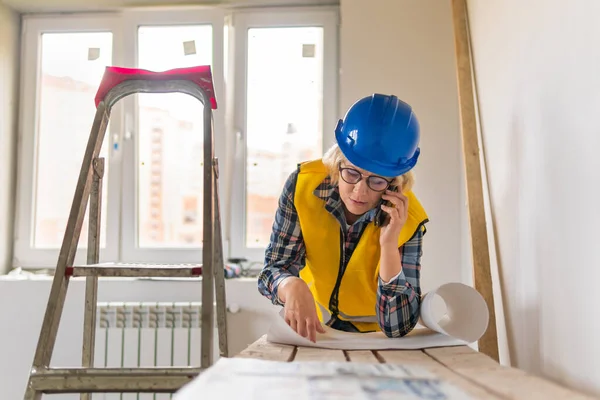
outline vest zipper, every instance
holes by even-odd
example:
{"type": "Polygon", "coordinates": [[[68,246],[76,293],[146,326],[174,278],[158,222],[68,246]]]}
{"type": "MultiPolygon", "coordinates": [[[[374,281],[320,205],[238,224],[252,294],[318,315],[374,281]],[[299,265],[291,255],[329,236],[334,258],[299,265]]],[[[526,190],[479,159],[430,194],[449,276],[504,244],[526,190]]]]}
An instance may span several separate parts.
{"type": "Polygon", "coordinates": [[[344,265],[345,259],[345,237],[344,233],[343,228],[340,227],[340,257],[338,273],[335,285],[330,298],[329,305],[329,309],[332,314],[331,318],[329,322],[332,323],[336,320],[339,313],[338,304],[338,300],[339,290],[341,283],[342,278],[345,271],[344,265]]]}

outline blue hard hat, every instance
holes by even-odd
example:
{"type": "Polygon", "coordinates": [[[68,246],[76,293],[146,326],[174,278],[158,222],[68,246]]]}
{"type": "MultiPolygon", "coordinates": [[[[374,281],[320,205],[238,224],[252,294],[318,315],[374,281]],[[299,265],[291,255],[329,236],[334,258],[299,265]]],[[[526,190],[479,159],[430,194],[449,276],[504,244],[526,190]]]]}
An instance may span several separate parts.
{"type": "Polygon", "coordinates": [[[417,118],[410,106],[393,95],[374,94],[359,100],[350,107],[343,120],[339,120],[335,131],[337,143],[345,157],[353,164],[358,167],[374,174],[391,177],[401,175],[409,171],[416,165],[420,152],[419,146],[420,128],[417,118]]]}

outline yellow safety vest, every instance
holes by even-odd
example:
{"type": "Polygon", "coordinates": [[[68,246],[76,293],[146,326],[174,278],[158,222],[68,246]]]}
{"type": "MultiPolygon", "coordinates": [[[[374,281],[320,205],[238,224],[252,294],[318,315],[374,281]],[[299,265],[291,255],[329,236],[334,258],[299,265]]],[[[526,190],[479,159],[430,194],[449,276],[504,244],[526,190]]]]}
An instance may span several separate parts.
{"type": "MultiPolygon", "coordinates": [[[[349,321],[361,332],[380,331],[376,315],[376,309],[380,251],[379,238],[379,227],[375,227],[372,221],[364,230],[343,274],[338,280],[341,265],[340,255],[344,247],[341,237],[341,227],[336,218],[325,209],[325,201],[314,194],[314,190],[328,175],[328,170],[320,159],[301,164],[297,180],[294,202],[298,215],[306,251],[306,263],[299,276],[307,283],[315,299],[318,316],[323,323],[327,322],[331,316],[323,314],[328,310],[337,314],[339,319],[349,321]],[[337,310],[329,310],[330,300],[335,289],[338,290],[337,310]]],[[[398,238],[398,248],[408,241],[420,229],[425,229],[424,224],[429,220],[426,212],[411,190],[405,193],[409,200],[408,218],[398,238]]]]}

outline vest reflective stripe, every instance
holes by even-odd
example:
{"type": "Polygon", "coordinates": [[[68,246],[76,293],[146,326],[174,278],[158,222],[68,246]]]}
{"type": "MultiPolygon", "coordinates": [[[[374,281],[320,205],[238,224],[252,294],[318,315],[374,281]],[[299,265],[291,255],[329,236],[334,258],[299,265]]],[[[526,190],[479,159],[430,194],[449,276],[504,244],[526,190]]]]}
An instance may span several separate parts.
{"type": "MultiPolygon", "coordinates": [[[[351,316],[347,315],[340,311],[338,315],[339,319],[347,321],[356,322],[377,323],[377,319],[376,315],[366,316],[351,316]]],[[[322,321],[326,322],[332,315],[330,311],[322,305],[320,303],[316,302],[317,307],[319,308],[320,314],[322,317],[322,321]]]]}
{"type": "MultiPolygon", "coordinates": [[[[341,226],[334,216],[325,209],[325,201],[315,195],[314,191],[329,173],[321,160],[317,160],[301,164],[296,186],[294,202],[298,215],[306,251],[306,264],[299,276],[308,284],[317,304],[317,312],[321,321],[325,324],[333,311],[337,311],[339,319],[350,321],[362,332],[375,331],[380,330],[376,316],[376,309],[380,251],[379,240],[379,229],[372,222],[367,225],[350,259],[342,277],[338,277],[341,265],[340,258],[344,249],[340,238],[341,226]],[[333,292],[337,292],[337,310],[329,310],[333,292]]],[[[424,229],[424,224],[428,219],[425,211],[413,193],[409,191],[406,195],[409,199],[408,219],[398,238],[399,247],[411,238],[418,229],[424,229]]]]}

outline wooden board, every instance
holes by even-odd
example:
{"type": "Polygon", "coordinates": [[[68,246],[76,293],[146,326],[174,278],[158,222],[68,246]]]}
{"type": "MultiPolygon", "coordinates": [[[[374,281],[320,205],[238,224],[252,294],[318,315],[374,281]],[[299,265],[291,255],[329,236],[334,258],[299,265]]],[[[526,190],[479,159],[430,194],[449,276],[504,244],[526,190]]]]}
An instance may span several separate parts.
{"type": "Polygon", "coordinates": [[[308,347],[298,347],[295,356],[294,361],[329,361],[342,362],[347,361],[343,350],[339,350],[323,349],[308,347]]]}
{"type": "Polygon", "coordinates": [[[346,359],[351,362],[374,363],[378,363],[383,362],[377,357],[377,353],[375,351],[363,350],[345,350],[346,359]]]}
{"type": "Polygon", "coordinates": [[[533,400],[553,399],[558,400],[568,400],[591,399],[585,395],[577,393],[551,381],[527,373],[519,369],[502,366],[486,355],[476,352],[470,348],[456,347],[426,349],[424,352],[438,363],[460,375],[498,395],[503,396],[502,398],[515,399],[525,398],[533,400]]]}
{"type": "Polygon", "coordinates": [[[405,350],[403,351],[378,351],[378,353],[386,363],[417,365],[427,369],[444,380],[458,387],[468,394],[478,399],[502,399],[503,397],[495,395],[484,387],[475,383],[452,371],[432,358],[422,351],[418,350],[405,350]]]}
{"type": "Polygon", "coordinates": [[[265,335],[236,356],[276,361],[328,361],[372,363],[390,363],[421,367],[425,369],[477,399],[507,399],[540,400],[545,399],[568,400],[580,400],[592,398],[548,380],[527,373],[521,370],[500,365],[490,357],[467,346],[442,347],[422,350],[387,350],[383,351],[353,350],[338,350],[298,347],[267,342],[265,335]]]}
{"type": "Polygon", "coordinates": [[[264,335],[236,356],[237,357],[262,359],[276,361],[291,361],[294,359],[296,351],[296,347],[294,346],[283,345],[267,342],[266,335],[264,335]]]}
{"type": "Polygon", "coordinates": [[[480,152],[475,110],[474,89],[472,76],[471,57],[467,15],[466,0],[452,0],[452,5],[456,58],[461,136],[462,137],[466,183],[473,269],[474,288],[482,295],[487,304],[490,315],[488,328],[479,341],[479,350],[498,361],[499,356],[493,290],[490,266],[490,260],[484,203],[480,157],[480,152]]]}

